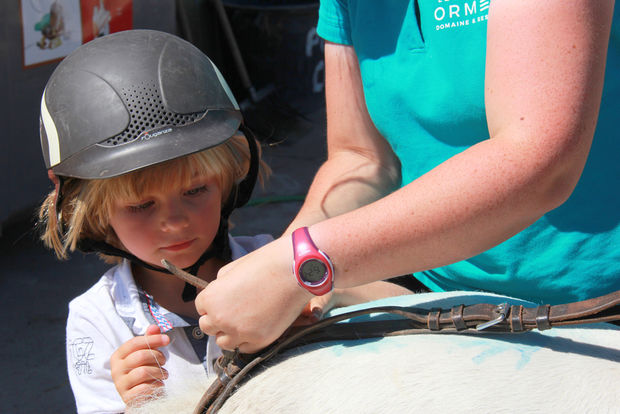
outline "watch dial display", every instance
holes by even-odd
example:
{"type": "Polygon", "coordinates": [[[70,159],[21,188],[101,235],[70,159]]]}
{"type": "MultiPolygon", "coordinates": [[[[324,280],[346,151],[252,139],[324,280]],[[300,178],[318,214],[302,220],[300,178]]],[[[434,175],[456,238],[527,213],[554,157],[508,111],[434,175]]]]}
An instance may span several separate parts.
{"type": "Polygon", "coordinates": [[[311,259],[306,261],[301,265],[300,270],[300,275],[303,280],[312,283],[318,282],[322,280],[325,276],[327,272],[327,268],[325,264],[317,259],[311,259]]]}

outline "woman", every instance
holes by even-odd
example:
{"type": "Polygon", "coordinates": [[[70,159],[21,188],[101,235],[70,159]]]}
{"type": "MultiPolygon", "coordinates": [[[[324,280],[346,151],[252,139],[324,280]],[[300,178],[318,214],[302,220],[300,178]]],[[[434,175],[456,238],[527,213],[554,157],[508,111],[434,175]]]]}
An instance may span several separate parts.
{"type": "Polygon", "coordinates": [[[314,244],[329,256],[336,288],[349,287],[410,272],[433,290],[485,290],[540,302],[559,303],[600,295],[620,288],[620,198],[613,184],[620,176],[618,165],[611,157],[619,148],[611,128],[618,110],[620,54],[615,46],[608,49],[609,36],[616,45],[620,23],[613,1],[495,1],[491,3],[453,0],[449,2],[408,1],[387,7],[374,1],[321,2],[318,31],[325,39],[328,159],[318,172],[302,209],[284,236],[220,270],[217,279],[196,298],[202,330],[218,336],[217,343],[224,348],[252,352],[278,338],[313,294],[299,286],[289,269],[294,254],[290,231],[307,225],[314,244]],[[249,304],[254,311],[249,315],[241,310],[249,304]]]}

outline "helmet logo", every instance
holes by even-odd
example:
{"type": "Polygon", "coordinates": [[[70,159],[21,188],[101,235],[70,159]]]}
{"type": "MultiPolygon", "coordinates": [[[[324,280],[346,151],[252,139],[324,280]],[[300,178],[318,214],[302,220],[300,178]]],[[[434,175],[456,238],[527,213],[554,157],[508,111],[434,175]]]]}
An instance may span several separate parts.
{"type": "Polygon", "coordinates": [[[143,141],[158,137],[158,136],[166,134],[172,132],[173,128],[169,127],[163,129],[152,131],[146,131],[141,134],[138,138],[139,140],[143,141]]]}

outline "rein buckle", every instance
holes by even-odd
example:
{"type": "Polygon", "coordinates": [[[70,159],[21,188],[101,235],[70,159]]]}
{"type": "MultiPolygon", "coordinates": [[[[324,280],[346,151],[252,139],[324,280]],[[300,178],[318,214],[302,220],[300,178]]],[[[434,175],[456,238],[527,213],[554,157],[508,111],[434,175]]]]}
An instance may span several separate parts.
{"type": "Polygon", "coordinates": [[[496,307],[495,312],[500,314],[496,318],[490,321],[476,325],[476,331],[481,331],[495,325],[500,323],[505,320],[508,314],[509,306],[508,308],[508,303],[504,302],[496,307]]]}

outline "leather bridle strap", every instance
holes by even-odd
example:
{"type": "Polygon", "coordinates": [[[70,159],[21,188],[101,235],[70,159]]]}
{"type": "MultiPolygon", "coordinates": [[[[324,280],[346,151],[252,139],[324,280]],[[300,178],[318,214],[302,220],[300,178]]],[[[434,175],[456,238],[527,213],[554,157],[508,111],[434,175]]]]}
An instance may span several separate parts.
{"type": "Polygon", "coordinates": [[[449,309],[425,309],[413,307],[385,306],[369,308],[345,313],[322,320],[310,326],[292,328],[273,344],[258,354],[242,354],[238,352],[226,352],[218,360],[216,366],[219,376],[211,385],[194,411],[195,414],[215,414],[250,370],[281,352],[299,346],[317,342],[340,340],[360,339],[410,334],[429,333],[479,332],[516,333],[524,332],[534,329],[543,330],[558,326],[605,322],[620,321],[620,290],[607,295],[579,302],[552,306],[546,305],[531,308],[503,303],[499,305],[491,304],[458,305],[449,309]],[[337,322],[374,313],[384,313],[399,316],[391,319],[341,323],[337,322]]]}

